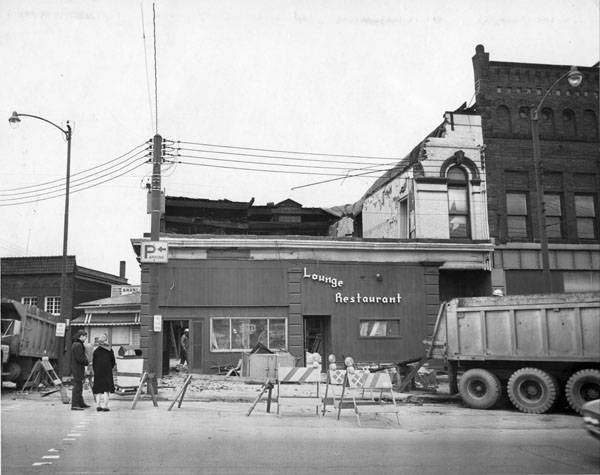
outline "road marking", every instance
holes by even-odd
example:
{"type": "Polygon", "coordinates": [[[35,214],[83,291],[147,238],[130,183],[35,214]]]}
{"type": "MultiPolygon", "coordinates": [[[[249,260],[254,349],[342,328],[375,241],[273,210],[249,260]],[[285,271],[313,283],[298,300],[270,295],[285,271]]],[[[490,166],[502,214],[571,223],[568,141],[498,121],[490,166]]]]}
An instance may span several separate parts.
{"type": "Polygon", "coordinates": [[[70,433],[66,435],[69,437],[79,437],[82,435],[79,433],[70,433]]]}
{"type": "Polygon", "coordinates": [[[46,455],[41,458],[43,459],[59,459],[60,457],[60,455],[46,455]]]}
{"type": "Polygon", "coordinates": [[[63,441],[73,441],[78,439],[72,438],[63,438],[63,441]]]}
{"type": "Polygon", "coordinates": [[[33,466],[37,466],[48,465],[52,465],[52,462],[36,462],[31,465],[33,466]]]}
{"type": "Polygon", "coordinates": [[[59,452],[59,450],[57,449],[52,448],[47,451],[49,452],[59,452]]]}

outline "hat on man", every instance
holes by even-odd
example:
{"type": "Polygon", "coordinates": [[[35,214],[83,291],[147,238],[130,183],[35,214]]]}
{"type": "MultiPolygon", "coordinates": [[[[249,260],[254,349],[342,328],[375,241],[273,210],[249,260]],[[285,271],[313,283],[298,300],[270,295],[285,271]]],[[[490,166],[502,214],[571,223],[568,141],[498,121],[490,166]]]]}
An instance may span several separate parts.
{"type": "Polygon", "coordinates": [[[185,327],[184,332],[189,332],[189,330],[190,329],[186,328],[185,327]]]}

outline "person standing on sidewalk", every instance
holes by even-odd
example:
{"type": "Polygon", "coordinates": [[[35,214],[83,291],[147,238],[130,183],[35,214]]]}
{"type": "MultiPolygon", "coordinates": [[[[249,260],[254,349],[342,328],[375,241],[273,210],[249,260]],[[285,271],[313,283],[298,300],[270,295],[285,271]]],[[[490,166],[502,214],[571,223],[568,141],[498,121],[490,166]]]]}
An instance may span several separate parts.
{"type": "Polygon", "coordinates": [[[89,363],[86,357],[84,343],[87,337],[87,333],[83,330],[78,330],[72,340],[71,353],[71,368],[73,380],[73,384],[71,402],[71,410],[82,410],[89,407],[83,400],[83,384],[85,376],[85,368],[89,363]]]}
{"type": "Polygon", "coordinates": [[[180,361],[181,366],[187,363],[188,363],[189,336],[189,330],[190,329],[186,328],[183,333],[181,337],[180,361]]]}
{"type": "Polygon", "coordinates": [[[94,351],[93,356],[93,371],[94,375],[93,390],[97,403],[97,411],[110,411],[108,405],[110,393],[114,393],[115,389],[113,377],[113,369],[116,363],[114,352],[109,344],[107,334],[102,334],[97,341],[98,345],[94,351]],[[104,404],[101,403],[104,398],[104,404]]]}

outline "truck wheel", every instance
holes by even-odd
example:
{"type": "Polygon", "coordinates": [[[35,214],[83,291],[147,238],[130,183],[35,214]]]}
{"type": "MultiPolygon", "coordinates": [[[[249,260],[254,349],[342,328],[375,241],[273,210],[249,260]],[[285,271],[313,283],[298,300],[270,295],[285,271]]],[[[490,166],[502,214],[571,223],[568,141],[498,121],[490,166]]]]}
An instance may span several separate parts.
{"type": "Polygon", "coordinates": [[[581,413],[581,409],[582,405],[589,401],[596,399],[600,399],[600,371],[593,369],[583,369],[573,374],[566,383],[565,390],[566,397],[569,404],[574,411],[581,413]]]}
{"type": "Polygon", "coordinates": [[[558,395],[558,386],[556,380],[550,374],[537,368],[532,368],[526,367],[518,370],[513,373],[509,379],[507,387],[507,391],[512,404],[521,411],[527,413],[540,414],[546,412],[552,407],[556,400],[558,395]]]}
{"type": "Polygon", "coordinates": [[[499,400],[501,393],[501,385],[498,377],[489,371],[478,368],[467,370],[460,378],[459,383],[459,392],[464,402],[470,407],[478,409],[487,409],[493,406],[499,400]]]}

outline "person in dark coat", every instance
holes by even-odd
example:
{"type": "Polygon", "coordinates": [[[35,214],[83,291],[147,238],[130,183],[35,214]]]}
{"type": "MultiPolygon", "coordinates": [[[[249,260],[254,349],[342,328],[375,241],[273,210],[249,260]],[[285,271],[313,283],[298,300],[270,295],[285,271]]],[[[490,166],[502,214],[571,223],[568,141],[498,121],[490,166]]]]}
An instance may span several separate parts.
{"type": "Polygon", "coordinates": [[[82,410],[89,407],[83,400],[83,385],[85,374],[85,368],[89,363],[85,353],[84,343],[87,337],[87,333],[83,330],[78,330],[72,340],[71,353],[71,368],[73,379],[73,384],[71,402],[71,410],[82,410]]]}
{"type": "Polygon", "coordinates": [[[189,330],[190,329],[186,328],[183,333],[181,337],[180,344],[181,342],[180,355],[180,365],[184,366],[184,364],[188,363],[189,340],[189,330]]]}
{"type": "Polygon", "coordinates": [[[93,356],[93,371],[94,375],[93,390],[97,403],[97,411],[110,411],[108,405],[110,393],[114,393],[115,389],[113,378],[113,369],[116,363],[114,352],[109,344],[107,334],[102,334],[97,341],[98,345],[94,351],[93,356]]]}

